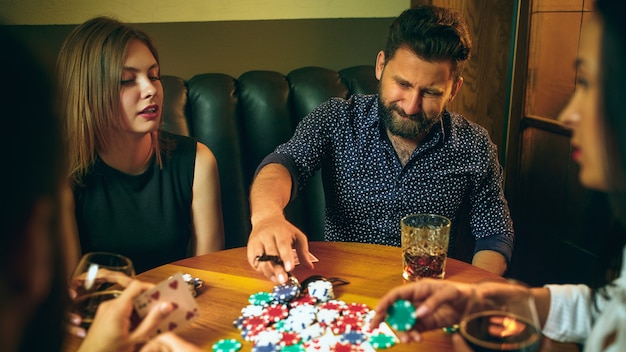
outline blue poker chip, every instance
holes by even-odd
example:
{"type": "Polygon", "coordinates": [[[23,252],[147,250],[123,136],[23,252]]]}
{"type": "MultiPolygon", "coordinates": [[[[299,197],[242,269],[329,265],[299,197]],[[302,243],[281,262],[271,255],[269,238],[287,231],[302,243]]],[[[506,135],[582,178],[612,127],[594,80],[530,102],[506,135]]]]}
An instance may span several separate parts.
{"type": "Polygon", "coordinates": [[[246,318],[245,316],[240,316],[233,321],[233,326],[238,329],[243,329],[243,323],[246,318]]]}
{"type": "Polygon", "coordinates": [[[339,336],[339,341],[343,343],[348,343],[352,345],[359,345],[365,341],[367,340],[367,336],[363,333],[358,331],[352,330],[346,332],[339,336]]]}
{"type": "Polygon", "coordinates": [[[253,346],[252,351],[253,352],[280,352],[282,347],[276,344],[267,344],[265,345],[257,345],[253,346]]]}
{"type": "Polygon", "coordinates": [[[299,296],[301,290],[300,289],[299,285],[291,283],[284,283],[286,284],[275,285],[273,292],[274,296],[274,300],[280,303],[285,303],[289,302],[299,296]]]}

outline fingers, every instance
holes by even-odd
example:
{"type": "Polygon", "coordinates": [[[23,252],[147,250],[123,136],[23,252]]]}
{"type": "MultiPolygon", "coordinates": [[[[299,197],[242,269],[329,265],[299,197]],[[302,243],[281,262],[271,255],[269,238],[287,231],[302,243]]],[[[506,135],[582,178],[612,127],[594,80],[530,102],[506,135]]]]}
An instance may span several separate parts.
{"type": "MultiPolygon", "coordinates": [[[[73,325],[67,325],[66,328],[66,332],[70,334],[78,337],[83,338],[86,336],[86,330],[78,325],[80,322],[77,324],[73,325]]],[[[74,324],[74,322],[71,322],[71,324],[74,324]]]]}
{"type": "Polygon", "coordinates": [[[451,339],[453,346],[455,352],[472,352],[472,350],[467,344],[459,333],[454,333],[451,339]]]}
{"type": "Polygon", "coordinates": [[[279,224],[271,226],[261,226],[262,230],[253,230],[250,236],[247,249],[247,258],[249,263],[256,271],[261,273],[268,278],[275,284],[281,284],[287,281],[288,277],[288,272],[291,272],[295,266],[293,251],[295,249],[301,263],[309,268],[314,267],[308,256],[308,241],[305,235],[295,227],[285,221],[279,224]],[[259,260],[264,255],[269,256],[278,256],[283,264],[270,261],[259,260]]]}
{"type": "MultiPolygon", "coordinates": [[[[442,282],[438,284],[429,281],[430,286],[419,292],[415,292],[414,299],[423,300],[417,308],[416,312],[418,319],[430,314],[435,311],[441,306],[445,304],[458,307],[465,307],[465,303],[471,292],[470,286],[463,284],[447,282],[442,282]]],[[[463,312],[455,312],[460,314],[463,312]]]]}
{"type": "Polygon", "coordinates": [[[166,332],[147,342],[140,350],[140,352],[171,352],[175,351],[198,352],[202,350],[200,348],[184,340],[175,334],[170,332],[166,332]]]}
{"type": "MultiPolygon", "coordinates": [[[[294,247],[298,256],[300,263],[310,269],[312,269],[314,266],[310,258],[310,254],[309,250],[308,239],[302,232],[296,235],[296,239],[294,243],[294,247]]],[[[290,271],[289,268],[285,270],[290,271]]]]}
{"type": "Polygon", "coordinates": [[[146,341],[155,330],[157,326],[163,322],[174,310],[174,306],[169,302],[162,302],[157,305],[151,309],[141,322],[130,335],[130,340],[132,341],[139,342],[146,341]]]}

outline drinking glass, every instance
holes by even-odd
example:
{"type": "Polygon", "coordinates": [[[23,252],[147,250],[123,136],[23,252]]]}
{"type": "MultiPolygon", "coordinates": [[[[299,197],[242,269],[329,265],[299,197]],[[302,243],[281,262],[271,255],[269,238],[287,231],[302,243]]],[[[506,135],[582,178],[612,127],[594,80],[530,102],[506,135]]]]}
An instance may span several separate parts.
{"type": "Polygon", "coordinates": [[[118,297],[121,293],[129,279],[134,277],[135,273],[132,261],[128,258],[118,254],[103,252],[93,252],[83,255],[73,273],[70,282],[70,290],[74,296],[70,309],[70,314],[77,315],[80,319],[80,326],[85,329],[88,329],[92,322],[98,307],[101,302],[118,297]]]}
{"type": "Polygon", "coordinates": [[[468,301],[466,310],[460,324],[460,334],[474,351],[513,351],[532,352],[539,351],[541,340],[541,331],[533,297],[528,287],[521,283],[513,281],[505,282],[483,281],[476,284],[473,289],[472,295],[468,301]]]}
{"type": "Polygon", "coordinates": [[[405,280],[412,281],[425,277],[440,278],[444,278],[450,232],[451,222],[447,217],[435,214],[411,214],[401,219],[401,237],[403,276],[405,280]]]}

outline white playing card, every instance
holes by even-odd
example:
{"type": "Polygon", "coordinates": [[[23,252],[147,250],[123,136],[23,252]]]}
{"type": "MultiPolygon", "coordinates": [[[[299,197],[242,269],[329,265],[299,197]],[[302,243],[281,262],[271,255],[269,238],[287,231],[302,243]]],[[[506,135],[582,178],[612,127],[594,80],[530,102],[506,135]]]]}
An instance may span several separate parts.
{"type": "Polygon", "coordinates": [[[144,318],[155,305],[161,302],[170,302],[175,306],[174,311],[154,330],[153,336],[162,332],[173,331],[187,325],[200,315],[197,304],[188,287],[181,273],[177,273],[143,293],[135,299],[134,304],[135,309],[140,318],[144,318]]]}

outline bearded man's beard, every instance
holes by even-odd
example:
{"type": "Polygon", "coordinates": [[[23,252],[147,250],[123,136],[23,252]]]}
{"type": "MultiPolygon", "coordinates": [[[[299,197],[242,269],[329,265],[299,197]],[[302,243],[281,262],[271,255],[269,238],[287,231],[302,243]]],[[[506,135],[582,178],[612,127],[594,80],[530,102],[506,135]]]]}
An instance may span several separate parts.
{"type": "Polygon", "coordinates": [[[382,101],[379,93],[378,102],[378,108],[381,119],[385,128],[393,135],[409,139],[414,139],[421,134],[428,130],[441,119],[441,114],[431,117],[430,117],[422,111],[414,115],[408,115],[394,103],[387,107],[382,101]]]}

